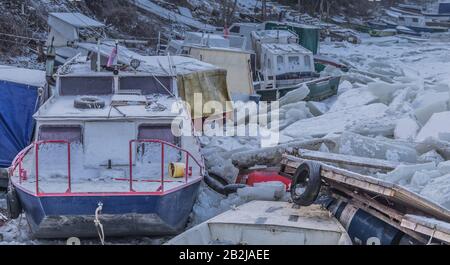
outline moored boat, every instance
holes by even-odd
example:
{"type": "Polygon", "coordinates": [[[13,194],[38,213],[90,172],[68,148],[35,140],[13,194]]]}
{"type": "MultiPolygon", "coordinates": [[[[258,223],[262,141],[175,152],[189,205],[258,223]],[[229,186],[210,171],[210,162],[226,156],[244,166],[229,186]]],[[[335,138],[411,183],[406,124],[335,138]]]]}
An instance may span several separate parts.
{"type": "MultiPolygon", "coordinates": [[[[38,238],[54,238],[107,236],[154,235],[176,234],[183,229],[193,206],[203,173],[203,163],[196,138],[191,135],[181,133],[179,122],[191,123],[190,113],[173,112],[171,108],[178,102],[176,81],[171,77],[160,76],[155,70],[157,65],[139,68],[139,63],[135,58],[129,66],[117,65],[111,68],[102,64],[101,71],[96,71],[98,65],[76,57],[59,69],[56,75],[55,94],[33,115],[37,123],[33,143],[18,154],[9,170],[10,184],[8,195],[8,205],[11,216],[17,218],[23,208],[33,235],[38,238]]],[[[91,60],[97,57],[92,55],[91,60]]]]}

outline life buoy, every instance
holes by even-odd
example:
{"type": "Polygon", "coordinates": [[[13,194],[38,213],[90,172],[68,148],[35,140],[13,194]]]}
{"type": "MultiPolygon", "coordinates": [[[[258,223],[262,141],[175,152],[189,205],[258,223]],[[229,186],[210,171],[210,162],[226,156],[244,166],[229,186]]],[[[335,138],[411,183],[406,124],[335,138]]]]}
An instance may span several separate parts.
{"type": "Polygon", "coordinates": [[[22,212],[22,207],[19,200],[17,193],[17,192],[12,184],[8,184],[8,190],[6,196],[7,205],[8,217],[12,219],[17,219],[20,215],[22,212]]]}
{"type": "Polygon", "coordinates": [[[318,163],[308,161],[301,164],[296,170],[294,174],[293,179],[291,186],[291,197],[294,203],[298,204],[302,206],[309,206],[315,202],[319,194],[321,186],[321,165],[318,163]]]}
{"type": "Polygon", "coordinates": [[[100,98],[93,96],[83,96],[74,100],[74,107],[80,109],[100,109],[105,107],[105,101],[100,98]]]}

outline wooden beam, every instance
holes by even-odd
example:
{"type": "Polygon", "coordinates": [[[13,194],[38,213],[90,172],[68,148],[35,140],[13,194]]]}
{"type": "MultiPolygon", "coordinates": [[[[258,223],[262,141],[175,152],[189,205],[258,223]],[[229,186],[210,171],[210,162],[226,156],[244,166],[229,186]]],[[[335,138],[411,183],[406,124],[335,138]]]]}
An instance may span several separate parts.
{"type": "Polygon", "coordinates": [[[402,163],[378,159],[369,158],[338,154],[307,150],[303,149],[298,149],[298,157],[304,159],[317,161],[356,166],[368,168],[381,169],[379,170],[391,171],[395,169],[395,168],[402,163]]]}

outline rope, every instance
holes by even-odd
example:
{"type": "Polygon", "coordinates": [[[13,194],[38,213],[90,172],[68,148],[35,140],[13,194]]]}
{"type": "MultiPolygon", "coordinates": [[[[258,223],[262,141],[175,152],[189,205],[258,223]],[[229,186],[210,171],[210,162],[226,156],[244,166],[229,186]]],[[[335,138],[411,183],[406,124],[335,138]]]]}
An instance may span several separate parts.
{"type": "Polygon", "coordinates": [[[434,227],[433,232],[430,237],[429,241],[428,241],[427,245],[431,245],[432,243],[432,241],[434,237],[436,231],[436,227],[434,227]]]}
{"type": "Polygon", "coordinates": [[[98,204],[98,206],[95,211],[95,218],[94,223],[96,227],[98,235],[100,239],[102,245],[105,245],[105,238],[103,226],[99,219],[99,214],[101,213],[103,205],[100,201],[98,204]]]}

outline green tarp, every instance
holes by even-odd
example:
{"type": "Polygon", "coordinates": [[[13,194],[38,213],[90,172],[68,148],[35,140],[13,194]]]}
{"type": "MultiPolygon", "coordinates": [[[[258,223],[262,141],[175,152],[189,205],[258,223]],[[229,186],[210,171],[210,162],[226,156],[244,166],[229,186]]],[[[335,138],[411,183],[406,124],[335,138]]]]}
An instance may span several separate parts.
{"type": "Polygon", "coordinates": [[[295,23],[271,22],[265,22],[265,30],[287,30],[292,32],[298,35],[299,39],[299,44],[304,47],[313,52],[313,54],[317,54],[319,49],[320,33],[320,28],[314,26],[295,23]]]}

